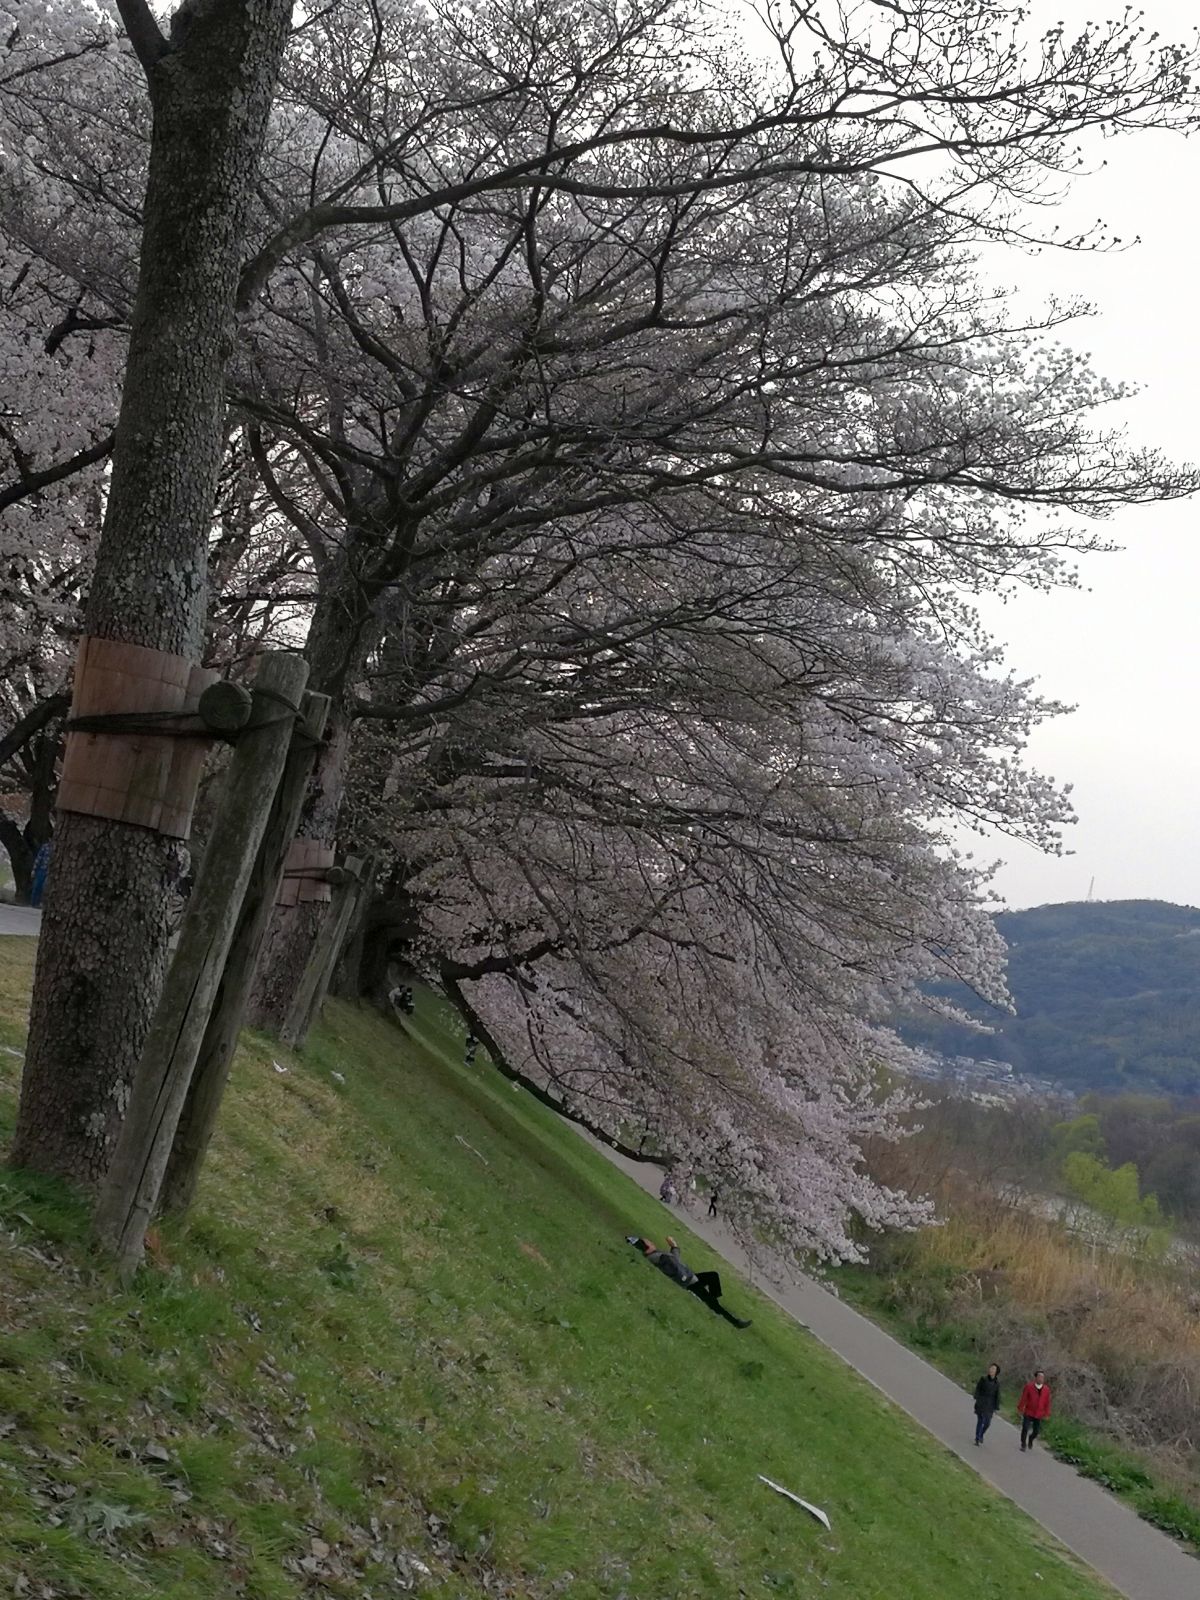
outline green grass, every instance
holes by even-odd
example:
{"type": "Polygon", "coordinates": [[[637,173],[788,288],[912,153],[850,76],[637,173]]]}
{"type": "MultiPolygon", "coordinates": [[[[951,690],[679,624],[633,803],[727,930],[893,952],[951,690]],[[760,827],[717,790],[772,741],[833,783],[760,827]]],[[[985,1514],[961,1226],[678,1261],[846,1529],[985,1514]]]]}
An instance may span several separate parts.
{"type": "MultiPolygon", "coordinates": [[[[823,1596],[831,1600],[1096,1600],[1108,1591],[1054,1550],[1040,1531],[728,1271],[729,1302],[753,1309],[754,1328],[739,1334],[634,1257],[624,1232],[664,1233],[665,1212],[534,1101],[480,1066],[467,1070],[443,1011],[423,996],[411,1042],[380,1017],[334,1005],[302,1062],[251,1036],[240,1053],[213,1158],[190,1224],[165,1230],[157,1263],[126,1293],[87,1254],[85,1209],[60,1187],[8,1172],[0,1176],[0,1592],[107,1600],[341,1595],[370,1600],[408,1591],[430,1596],[637,1597],[823,1596]],[[760,1471],[828,1509],[832,1535],[756,1480],[760,1471]]],[[[19,1035],[30,946],[0,940],[0,1012],[19,1035]]],[[[0,1116],[10,1122],[19,1062],[0,1054],[0,1116]]],[[[696,1240],[683,1241],[695,1266],[713,1259],[696,1240]]]]}
{"type": "MultiPolygon", "coordinates": [[[[1200,1511],[1194,1502],[1163,1481],[1154,1464],[1059,1410],[1043,1426],[1041,1440],[1051,1452],[1126,1501],[1145,1520],[1188,1545],[1200,1555],[1200,1511]]],[[[843,1298],[971,1392],[990,1355],[986,1331],[952,1316],[914,1315],[896,1301],[890,1274],[861,1267],[839,1268],[831,1275],[843,1298]]],[[[939,1288],[959,1276],[957,1269],[938,1267],[922,1276],[913,1252],[905,1252],[905,1283],[910,1292],[917,1277],[930,1291],[919,1298],[936,1305],[939,1288]]],[[[1005,1413],[1017,1423],[1015,1380],[1005,1391],[1005,1413]]]]}

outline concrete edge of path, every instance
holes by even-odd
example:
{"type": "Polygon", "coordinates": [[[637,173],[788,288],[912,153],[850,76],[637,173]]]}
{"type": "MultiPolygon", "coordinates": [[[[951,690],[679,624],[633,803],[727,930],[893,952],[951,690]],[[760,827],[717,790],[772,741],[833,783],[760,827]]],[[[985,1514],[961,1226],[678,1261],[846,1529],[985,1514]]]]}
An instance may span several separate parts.
{"type": "Polygon", "coordinates": [[[29,907],[0,903],[0,935],[34,937],[40,932],[41,912],[29,907]]]}

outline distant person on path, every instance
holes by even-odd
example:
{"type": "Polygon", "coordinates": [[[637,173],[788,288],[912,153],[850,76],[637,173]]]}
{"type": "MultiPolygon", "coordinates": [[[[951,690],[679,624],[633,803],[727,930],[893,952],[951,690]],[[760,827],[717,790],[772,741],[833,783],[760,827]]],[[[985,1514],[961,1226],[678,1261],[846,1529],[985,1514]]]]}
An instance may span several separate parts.
{"type": "Polygon", "coordinates": [[[975,1445],[981,1446],[985,1435],[995,1414],[1000,1408],[999,1365],[992,1363],[985,1374],[979,1378],[974,1390],[974,1410],[976,1419],[975,1434],[975,1445]]]}
{"type": "Polygon", "coordinates": [[[678,1198],[677,1191],[672,1177],[670,1173],[664,1176],[659,1192],[660,1201],[668,1205],[674,1205],[678,1198]]]}
{"type": "Polygon", "coordinates": [[[1022,1451],[1031,1449],[1040,1432],[1041,1423],[1049,1417],[1051,1409],[1051,1391],[1045,1380],[1045,1372],[1039,1369],[1035,1372],[1033,1380],[1025,1384],[1018,1403],[1018,1411],[1022,1419],[1020,1447],[1022,1451]]]}
{"type": "Polygon", "coordinates": [[[52,853],[52,843],[47,841],[39,849],[33,862],[29,903],[31,907],[36,909],[41,907],[47,881],[52,853]]]}
{"type": "Polygon", "coordinates": [[[644,1254],[647,1260],[675,1282],[695,1295],[711,1310],[739,1329],[751,1326],[751,1319],[738,1319],[721,1304],[722,1288],[719,1274],[714,1271],[696,1273],[681,1260],[678,1245],[672,1237],[667,1239],[668,1250],[661,1251],[649,1240],[636,1236],[626,1236],[626,1241],[644,1254]]]}
{"type": "Polygon", "coordinates": [[[710,1194],[707,1214],[708,1218],[716,1218],[718,1203],[720,1196],[720,1187],[713,1189],[710,1194]]]}

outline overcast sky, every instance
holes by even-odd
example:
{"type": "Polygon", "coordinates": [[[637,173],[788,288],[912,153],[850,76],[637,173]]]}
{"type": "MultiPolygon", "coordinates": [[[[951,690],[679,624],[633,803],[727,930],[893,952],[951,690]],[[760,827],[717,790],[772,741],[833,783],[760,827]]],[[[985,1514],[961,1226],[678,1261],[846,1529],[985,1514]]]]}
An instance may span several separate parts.
{"type": "MultiPolygon", "coordinates": [[[[1056,860],[1004,840],[991,841],[987,851],[1007,857],[996,884],[1012,907],[1086,898],[1094,876],[1096,899],[1155,898],[1200,905],[1197,811],[1200,787],[1200,500],[1121,511],[1107,525],[1108,535],[1124,547],[1120,553],[1089,556],[1081,563],[1082,591],[1023,596],[986,614],[1020,676],[1035,675],[1046,696],[1073,703],[1077,711],[1038,732],[1030,756],[1040,769],[1072,785],[1078,821],[1064,836],[1072,855],[1056,860]]],[[[1066,208],[1068,221],[1105,220],[1122,239],[1141,238],[1139,246],[1112,256],[1009,257],[1004,278],[1031,290],[1081,294],[1095,304],[1097,316],[1077,327],[1071,341],[1092,353],[1099,372],[1142,386],[1120,412],[1134,441],[1158,446],[1179,460],[1200,459],[1200,406],[1197,401],[1200,330],[1197,208],[1200,203],[1200,132],[1191,139],[1155,132],[1095,146],[1105,169],[1081,181],[1066,208]]],[[[1151,0],[1145,8],[1153,26],[1175,40],[1191,35],[1198,15],[1194,0],[1151,0]]],[[[1114,6],[1034,2],[1034,21],[1109,14],[1114,6]]]]}

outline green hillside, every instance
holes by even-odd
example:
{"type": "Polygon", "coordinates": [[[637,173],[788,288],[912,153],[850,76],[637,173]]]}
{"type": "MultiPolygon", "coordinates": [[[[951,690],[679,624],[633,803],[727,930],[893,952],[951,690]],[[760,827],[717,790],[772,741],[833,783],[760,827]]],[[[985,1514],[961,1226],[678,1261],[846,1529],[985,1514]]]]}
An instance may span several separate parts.
{"type": "MultiPolygon", "coordinates": [[[[303,1063],[251,1039],[240,1054],[219,1144],[187,1236],[165,1235],[134,1292],[118,1294],[84,1249],[81,1209],[53,1186],[0,1174],[0,1594],[109,1600],[398,1595],[547,1597],[820,1596],[825,1600],[1097,1599],[1107,1591],[1051,1551],[1040,1532],[768,1304],[729,1277],[728,1299],[753,1311],[754,1328],[737,1333],[636,1258],[621,1239],[632,1228],[663,1235],[666,1214],[547,1112],[482,1068],[468,1071],[437,1007],[425,999],[416,1019],[425,1047],[374,1015],[336,1006],[303,1063]],[[833,1534],[756,1481],[762,1471],[828,1509],[833,1534]]],[[[30,945],[0,939],[0,1039],[19,1047],[30,945]]],[[[10,1121],[19,1061],[0,1053],[0,1105],[10,1121]]],[[[688,1241],[690,1259],[708,1266],[710,1253],[688,1241]]]]}
{"type": "Polygon", "coordinates": [[[1151,900],[1051,905],[998,915],[995,922],[1009,945],[1009,983],[1018,1014],[1001,1018],[985,1010],[966,993],[946,990],[955,1000],[999,1030],[990,1037],[924,1017],[905,1021],[905,1037],[950,1055],[988,1056],[1008,1061],[1021,1073],[1062,1083],[1074,1089],[1145,1089],[1186,1096],[1200,1094],[1200,910],[1151,900]]]}

